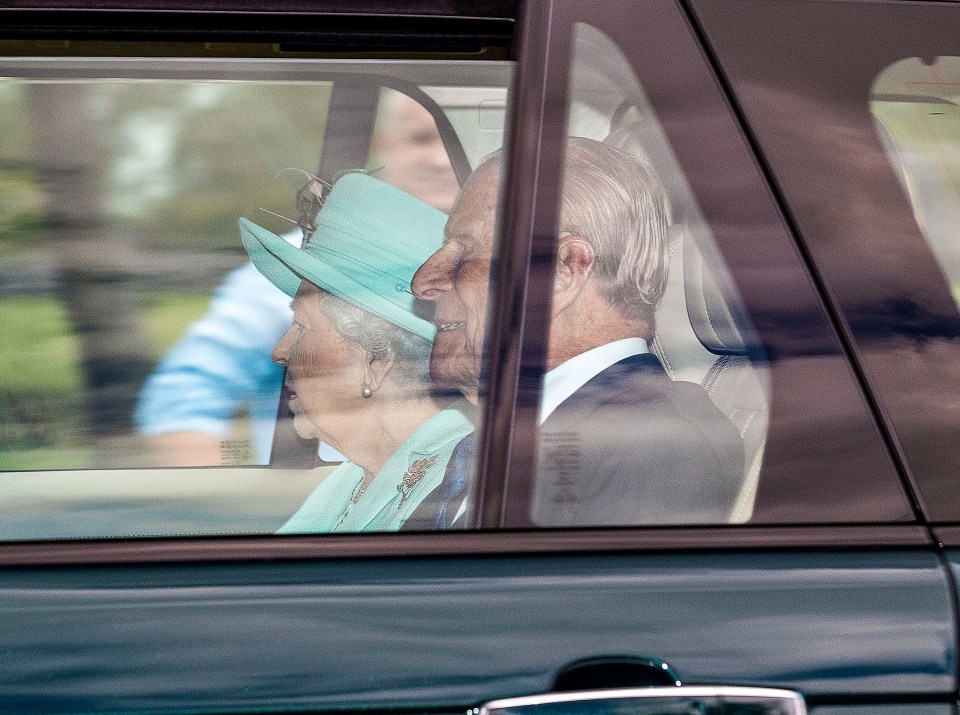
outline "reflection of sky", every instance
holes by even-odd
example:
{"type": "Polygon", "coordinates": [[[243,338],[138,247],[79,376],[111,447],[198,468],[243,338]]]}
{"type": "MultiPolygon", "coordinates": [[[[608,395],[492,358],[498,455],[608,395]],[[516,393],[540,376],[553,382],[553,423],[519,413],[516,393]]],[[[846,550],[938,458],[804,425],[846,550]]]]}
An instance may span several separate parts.
{"type": "Polygon", "coordinates": [[[125,119],[122,128],[125,140],[124,145],[130,148],[128,152],[117,158],[112,167],[113,192],[111,209],[119,215],[134,216],[140,213],[153,201],[169,195],[173,192],[174,185],[167,172],[175,137],[179,128],[171,119],[170,113],[152,112],[140,112],[125,119]]]}
{"type": "Polygon", "coordinates": [[[207,82],[179,85],[176,107],[161,103],[171,88],[171,83],[158,84],[158,106],[132,113],[124,118],[121,127],[123,153],[115,160],[111,169],[112,186],[111,209],[121,216],[132,217],[142,212],[152,202],[173,194],[178,183],[170,173],[170,164],[185,120],[193,110],[209,109],[222,101],[230,89],[228,85],[207,82]]]}

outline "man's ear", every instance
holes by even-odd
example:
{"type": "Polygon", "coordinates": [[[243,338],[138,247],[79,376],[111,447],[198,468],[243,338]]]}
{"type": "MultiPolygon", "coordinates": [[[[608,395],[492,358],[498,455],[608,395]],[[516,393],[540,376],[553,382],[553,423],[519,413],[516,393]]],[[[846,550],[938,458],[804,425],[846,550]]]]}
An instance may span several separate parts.
{"type": "Polygon", "coordinates": [[[586,238],[578,235],[565,235],[560,237],[558,248],[552,312],[554,317],[574,303],[581,294],[594,267],[595,257],[593,246],[586,238]]]}
{"type": "Polygon", "coordinates": [[[374,393],[381,387],[385,379],[395,366],[396,359],[392,352],[386,359],[378,360],[374,359],[372,355],[369,355],[364,375],[365,384],[369,386],[374,393]]]}

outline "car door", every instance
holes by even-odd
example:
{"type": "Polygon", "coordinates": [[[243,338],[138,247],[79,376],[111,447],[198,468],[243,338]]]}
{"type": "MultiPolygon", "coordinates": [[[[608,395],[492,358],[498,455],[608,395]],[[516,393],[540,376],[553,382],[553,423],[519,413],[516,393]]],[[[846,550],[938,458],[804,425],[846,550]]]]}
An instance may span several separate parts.
{"type": "MultiPolygon", "coordinates": [[[[813,713],[954,713],[956,656],[952,584],[929,528],[846,333],[806,255],[741,115],[711,63],[694,18],[673,1],[609,2],[592,6],[560,1],[474,9],[400,6],[395,17],[366,8],[248,7],[237,13],[78,13],[53,20],[42,12],[6,11],[4,77],[61,89],[92,80],[152,80],[170,41],[200,40],[168,76],[262,83],[289,58],[253,70],[192,74],[200,49],[234,58],[261,42],[304,62],[314,81],[381,74],[417,87],[448,85],[480,91],[464,114],[496,109],[506,55],[514,71],[505,119],[475,118],[477,137],[500,122],[507,157],[490,305],[477,460],[469,503],[474,530],[277,536],[270,534],[315,485],[314,472],[260,463],[204,468],[142,465],[109,438],[94,443],[113,463],[54,462],[46,452],[25,467],[14,462],[12,418],[6,424],[7,541],[0,547],[4,710],[21,712],[462,712],[492,700],[561,691],[671,684],[768,687],[800,692],[813,713]],[[568,133],[646,153],[672,191],[673,288],[661,305],[653,347],[676,379],[699,383],[740,433],[748,452],[736,512],[720,522],[664,512],[662,520],[555,524],[537,517],[538,414],[549,349],[551,300],[568,133]],[[106,29],[139,45],[68,45],[106,29]]],[[[53,153],[36,150],[7,171],[41,172],[53,153]]],[[[3,350],[23,365],[20,339],[8,332],[3,350]]],[[[49,351],[37,359],[48,375],[58,368],[49,351]]],[[[559,474],[570,462],[552,460],[545,474],[559,474]]],[[[18,421],[20,426],[60,424],[49,418],[18,421]]],[[[338,136],[326,133],[323,151],[328,156],[338,136]]],[[[212,93],[191,90],[200,109],[212,93]]]]}

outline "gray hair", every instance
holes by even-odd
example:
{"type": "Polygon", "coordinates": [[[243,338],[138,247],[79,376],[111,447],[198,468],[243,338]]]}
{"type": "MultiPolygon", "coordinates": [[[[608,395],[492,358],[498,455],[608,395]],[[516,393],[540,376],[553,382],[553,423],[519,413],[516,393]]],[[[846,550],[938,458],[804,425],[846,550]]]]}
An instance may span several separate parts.
{"type": "Polygon", "coordinates": [[[604,296],[627,317],[643,317],[653,327],[654,311],[666,288],[668,268],[668,236],[664,189],[655,171],[646,159],[597,141],[583,138],[571,138],[567,143],[565,170],[560,210],[560,234],[583,236],[592,244],[595,256],[594,275],[604,296]]]}
{"type": "Polygon", "coordinates": [[[320,288],[319,299],[319,308],[333,323],[335,328],[343,337],[356,343],[372,355],[373,359],[381,361],[395,358],[395,368],[403,379],[402,384],[410,385],[414,389],[430,389],[429,361],[432,345],[431,341],[414,334],[382,318],[352,304],[320,288]]]}

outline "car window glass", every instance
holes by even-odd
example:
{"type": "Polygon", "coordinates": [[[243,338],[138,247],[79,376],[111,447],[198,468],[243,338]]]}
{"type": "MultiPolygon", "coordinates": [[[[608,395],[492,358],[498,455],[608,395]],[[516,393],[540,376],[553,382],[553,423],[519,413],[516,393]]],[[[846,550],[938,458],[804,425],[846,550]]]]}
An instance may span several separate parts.
{"type": "MultiPolygon", "coordinates": [[[[443,227],[470,170],[503,144],[510,62],[454,61],[150,58],[0,58],[0,197],[0,488],[5,506],[0,539],[36,539],[178,534],[395,530],[417,512],[416,522],[432,529],[437,504],[421,504],[440,482],[456,445],[474,431],[475,410],[455,384],[434,382],[429,373],[436,327],[433,292],[448,289],[442,281],[414,297],[410,280],[423,263],[444,246],[443,227]]],[[[439,329],[445,338],[462,334],[463,315],[450,315],[439,329]]],[[[437,260],[464,261],[457,243],[437,260]]],[[[476,362],[482,358],[485,319],[476,338],[476,362]]],[[[182,51],[156,45],[158,56],[182,51]]]]}
{"type": "Polygon", "coordinates": [[[955,227],[958,216],[957,105],[960,78],[955,31],[958,7],[948,4],[918,3],[782,2],[773,7],[768,3],[697,0],[698,12],[789,206],[802,238],[848,333],[865,382],[876,398],[880,417],[929,518],[954,521],[960,516],[955,486],[960,460],[956,445],[960,429],[960,318],[956,290],[960,274],[955,227]],[[798,28],[819,28],[816,32],[797,32],[798,28]]]}
{"type": "Polygon", "coordinates": [[[712,236],[652,108],[621,50],[601,31],[582,23],[576,25],[571,79],[566,168],[559,220],[559,240],[549,345],[540,413],[538,469],[532,496],[531,523],[544,526],[741,523],[751,518],[763,454],[769,413],[770,385],[763,353],[756,348],[752,324],[713,243],[712,236]]]}
{"type": "Polygon", "coordinates": [[[955,228],[960,220],[960,92],[960,58],[940,56],[931,61],[915,57],[903,59],[885,68],[877,77],[871,91],[870,109],[876,120],[876,129],[903,189],[910,201],[915,219],[949,281],[954,297],[960,302],[960,246],[957,242],[955,228]]]}

